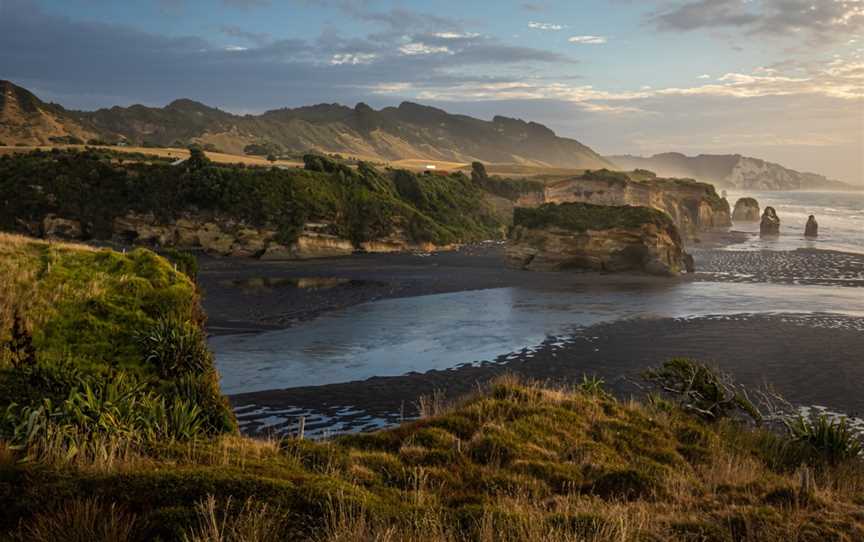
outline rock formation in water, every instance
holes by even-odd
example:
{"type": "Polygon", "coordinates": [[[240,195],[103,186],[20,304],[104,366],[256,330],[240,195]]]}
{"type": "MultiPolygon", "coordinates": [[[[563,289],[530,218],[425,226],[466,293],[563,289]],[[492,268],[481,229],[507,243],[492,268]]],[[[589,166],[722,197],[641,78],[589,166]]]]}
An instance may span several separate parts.
{"type": "Polygon", "coordinates": [[[818,231],[819,227],[814,215],[810,215],[806,224],[805,229],[805,237],[814,238],[818,237],[818,231]]]}
{"type": "Polygon", "coordinates": [[[712,185],[687,179],[662,179],[654,178],[635,182],[626,173],[601,170],[587,173],[581,176],[547,184],[544,191],[543,201],[547,203],[577,202],[611,206],[633,205],[653,208],[664,212],[670,216],[681,232],[692,236],[702,231],[732,226],[729,203],[719,196],[712,185]]]}
{"type": "Polygon", "coordinates": [[[758,222],[760,219],[760,207],[758,201],[753,198],[745,197],[738,200],[735,205],[732,218],[736,222],[758,222]]]}
{"type": "Polygon", "coordinates": [[[780,236],[780,220],[774,208],[769,206],[765,208],[764,212],[761,219],[760,228],[760,236],[780,236]]]}
{"type": "Polygon", "coordinates": [[[506,249],[507,265],[521,269],[541,271],[588,270],[613,272],[628,271],[640,271],[656,275],[670,276],[693,271],[693,258],[685,252],[679,231],[668,215],[658,210],[645,207],[619,206],[603,206],[580,203],[545,204],[537,208],[520,208],[516,210],[513,230],[506,249]]]}

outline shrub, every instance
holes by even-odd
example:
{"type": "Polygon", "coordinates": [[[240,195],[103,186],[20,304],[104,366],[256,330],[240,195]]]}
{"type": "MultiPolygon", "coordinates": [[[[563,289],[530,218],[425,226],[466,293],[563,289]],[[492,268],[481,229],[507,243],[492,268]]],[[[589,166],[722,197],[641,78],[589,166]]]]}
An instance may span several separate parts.
{"type": "Polygon", "coordinates": [[[32,336],[26,328],[20,315],[16,312],[13,318],[13,322],[11,332],[11,338],[7,341],[0,343],[0,353],[4,350],[8,351],[9,360],[13,368],[32,367],[36,365],[36,351],[33,345],[32,336]]]}
{"type": "Polygon", "coordinates": [[[864,451],[864,442],[850,429],[847,418],[831,419],[823,414],[816,417],[805,417],[801,415],[785,421],[792,439],[796,442],[803,443],[815,452],[819,458],[835,464],[851,459],[860,457],[864,451]]]}
{"type": "Polygon", "coordinates": [[[212,366],[212,355],[207,348],[205,336],[201,328],[187,321],[178,320],[174,318],[164,318],[159,320],[147,331],[138,336],[144,362],[154,368],[161,378],[167,379],[190,374],[201,374],[212,366]]]}
{"type": "Polygon", "coordinates": [[[168,249],[163,252],[162,255],[175,265],[176,269],[185,274],[194,282],[197,282],[197,277],[199,269],[198,261],[194,254],[187,251],[181,251],[174,249],[168,249]]]}
{"type": "Polygon", "coordinates": [[[540,229],[554,227],[579,233],[589,230],[605,230],[615,228],[636,228],[648,224],[652,224],[677,231],[671,219],[663,212],[647,207],[621,206],[606,206],[581,203],[566,203],[560,204],[548,203],[535,208],[515,208],[514,213],[514,225],[532,229],[540,229]]]}
{"type": "Polygon", "coordinates": [[[744,414],[758,422],[762,422],[762,416],[756,407],[747,397],[746,390],[735,382],[731,376],[694,361],[683,358],[676,358],[664,363],[662,367],[647,371],[644,376],[650,381],[658,384],[664,392],[677,398],[682,408],[710,420],[715,420],[736,414],[744,414]]]}

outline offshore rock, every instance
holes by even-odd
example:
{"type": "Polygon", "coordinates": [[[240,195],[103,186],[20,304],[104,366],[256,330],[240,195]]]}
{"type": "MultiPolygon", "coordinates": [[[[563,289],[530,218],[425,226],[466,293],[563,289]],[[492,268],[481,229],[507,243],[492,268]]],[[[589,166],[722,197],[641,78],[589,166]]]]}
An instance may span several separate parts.
{"type": "Polygon", "coordinates": [[[732,218],[736,222],[758,222],[760,219],[760,207],[758,201],[753,198],[745,197],[738,200],[735,205],[732,218]]]}
{"type": "Polygon", "coordinates": [[[671,276],[693,271],[693,258],[685,252],[678,228],[667,215],[657,210],[644,207],[618,206],[602,206],[579,203],[546,204],[538,208],[518,208],[514,218],[514,228],[506,249],[508,266],[529,270],[544,271],[585,270],[613,272],[639,271],[655,275],[671,276]]]}
{"type": "Polygon", "coordinates": [[[760,228],[760,236],[780,236],[780,220],[774,208],[769,206],[765,208],[764,212],[761,219],[760,228]]]}
{"type": "Polygon", "coordinates": [[[819,227],[814,215],[810,215],[806,224],[805,229],[805,237],[814,238],[818,237],[818,231],[819,227]]]}

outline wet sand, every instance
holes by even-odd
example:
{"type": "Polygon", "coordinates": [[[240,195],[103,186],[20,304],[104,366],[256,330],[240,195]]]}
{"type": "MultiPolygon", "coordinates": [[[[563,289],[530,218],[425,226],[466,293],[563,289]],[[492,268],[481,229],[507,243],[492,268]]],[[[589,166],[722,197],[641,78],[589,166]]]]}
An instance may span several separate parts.
{"type": "Polygon", "coordinates": [[[364,381],[235,395],[231,397],[248,434],[261,432],[290,433],[295,430],[299,417],[289,409],[302,407],[307,431],[315,431],[317,417],[322,428],[339,419],[342,431],[370,429],[378,425],[416,416],[418,397],[437,393],[449,399],[465,395],[499,374],[514,373],[526,378],[558,384],[576,383],[585,375],[595,375],[605,379],[608,388],[620,397],[640,396],[641,372],[674,357],[687,357],[706,361],[729,372],[745,385],[757,387],[774,382],[778,391],[799,403],[823,405],[855,415],[864,411],[864,396],[860,392],[860,383],[864,381],[864,319],[830,315],[743,315],[689,319],[644,319],[621,321],[588,327],[572,335],[548,338],[539,348],[505,355],[480,365],[392,377],[375,377],[364,381]]]}
{"type": "MultiPolygon", "coordinates": [[[[639,393],[639,373],[672,357],[683,356],[714,362],[750,386],[772,381],[798,404],[820,404],[851,413],[864,412],[864,398],[859,389],[864,377],[864,319],[832,315],[744,315],[683,319],[642,319],[618,321],[589,327],[567,336],[550,337],[538,348],[507,354],[479,364],[392,377],[374,377],[363,381],[235,395],[231,397],[244,431],[251,434],[266,432],[291,433],[303,417],[307,434],[368,430],[415,416],[418,397],[434,393],[457,398],[505,371],[556,383],[577,381],[586,373],[603,377],[614,392],[623,397],[639,393]]],[[[807,284],[853,287],[864,286],[864,256],[813,250],[789,252],[736,252],[703,245],[693,250],[698,273],[680,278],[666,279],[636,275],[607,275],[595,273],[530,273],[503,267],[501,246],[488,244],[449,253],[429,255],[360,255],[348,258],[285,263],[202,258],[201,278],[211,334],[268,331],[297,325],[330,311],[381,299],[501,287],[538,286],[562,288],[608,282],[696,281],[807,284]],[[342,283],[318,288],[299,288],[281,280],[302,277],[338,277],[342,283]]]]}
{"type": "Polygon", "coordinates": [[[493,288],[545,285],[556,288],[599,283],[691,281],[769,283],[864,287],[864,255],[806,249],[789,252],[753,251],[734,251],[717,249],[729,237],[716,237],[691,250],[696,262],[697,273],[676,278],[660,278],[637,274],[568,273],[540,273],[509,269],[503,264],[503,248],[499,243],[469,246],[457,251],[432,254],[372,254],[330,259],[284,262],[264,262],[256,260],[201,257],[199,279],[204,292],[204,305],[209,318],[207,331],[217,335],[280,329],[296,325],[327,312],[377,300],[493,288]],[[272,281],[307,277],[345,279],[346,283],[326,288],[298,288],[288,284],[281,285],[242,286],[243,281],[272,281]]]}

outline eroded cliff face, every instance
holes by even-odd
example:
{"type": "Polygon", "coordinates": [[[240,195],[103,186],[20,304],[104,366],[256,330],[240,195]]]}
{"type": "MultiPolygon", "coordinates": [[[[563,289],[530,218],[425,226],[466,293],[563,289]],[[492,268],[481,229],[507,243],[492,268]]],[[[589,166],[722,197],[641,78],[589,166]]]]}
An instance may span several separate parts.
{"type": "MultiPolygon", "coordinates": [[[[526,270],[541,271],[587,270],[612,272],[639,271],[655,275],[670,276],[693,271],[693,259],[684,249],[681,237],[676,226],[666,218],[663,220],[647,220],[640,224],[632,224],[579,231],[561,224],[539,226],[522,221],[514,227],[505,252],[507,265],[526,270]]],[[[560,207],[566,212],[592,212],[604,207],[591,205],[566,209],[567,204],[560,207]]]]}
{"type": "MultiPolygon", "coordinates": [[[[151,214],[130,213],[113,220],[111,240],[118,243],[156,248],[172,248],[202,251],[212,255],[239,257],[256,257],[265,260],[290,260],[346,256],[358,252],[386,253],[395,252],[429,252],[455,249],[457,245],[438,246],[431,243],[416,243],[409,241],[407,233],[398,229],[386,237],[355,246],[351,241],[336,234],[334,225],[327,223],[307,223],[292,243],[280,242],[278,232],[271,228],[256,227],[222,216],[186,213],[180,218],[166,222],[151,214]]],[[[75,241],[85,239],[81,222],[51,215],[47,215],[39,224],[27,226],[31,234],[51,239],[75,241]]]]}
{"type": "Polygon", "coordinates": [[[559,181],[546,186],[543,202],[551,203],[577,202],[612,206],[633,205],[653,208],[667,213],[682,232],[691,236],[703,231],[732,226],[730,208],[728,202],[719,196],[712,185],[688,180],[658,179],[640,182],[618,178],[598,179],[581,177],[559,181]]]}

